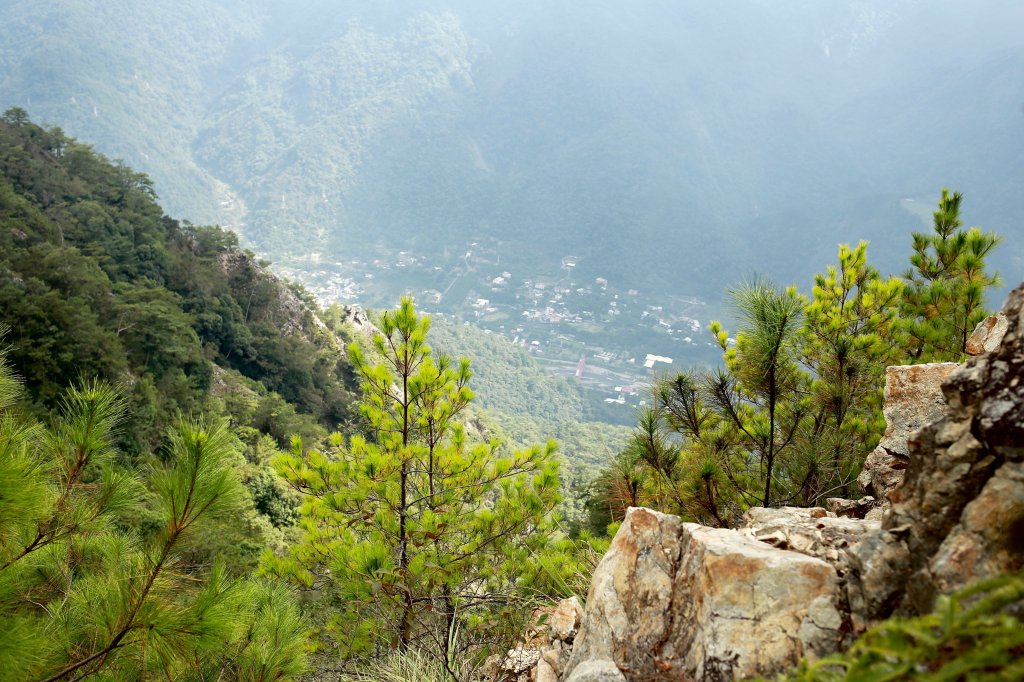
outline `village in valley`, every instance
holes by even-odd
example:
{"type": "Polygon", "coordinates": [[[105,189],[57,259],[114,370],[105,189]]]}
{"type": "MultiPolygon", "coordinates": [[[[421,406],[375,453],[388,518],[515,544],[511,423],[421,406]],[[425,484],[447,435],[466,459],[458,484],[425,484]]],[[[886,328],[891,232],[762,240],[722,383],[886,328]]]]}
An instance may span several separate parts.
{"type": "Polygon", "coordinates": [[[322,304],[344,303],[379,309],[392,306],[401,294],[412,294],[419,310],[458,324],[473,324],[488,334],[498,334],[530,353],[539,364],[554,373],[576,379],[583,387],[596,392],[611,409],[622,405],[624,418],[646,399],[652,376],[717,362],[721,354],[705,327],[714,313],[704,301],[683,294],[655,299],[634,288],[622,287],[610,277],[588,272],[582,259],[566,254],[556,272],[527,272],[501,258],[501,244],[468,243],[459,250],[447,249],[437,255],[392,249],[378,243],[371,256],[327,263],[316,258],[277,265],[284,275],[302,283],[322,304]]]}

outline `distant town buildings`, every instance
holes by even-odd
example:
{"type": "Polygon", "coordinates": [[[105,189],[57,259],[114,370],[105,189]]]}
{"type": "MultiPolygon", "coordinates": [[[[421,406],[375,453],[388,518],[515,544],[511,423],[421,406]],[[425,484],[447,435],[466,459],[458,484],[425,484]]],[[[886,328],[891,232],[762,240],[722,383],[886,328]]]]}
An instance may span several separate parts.
{"type": "Polygon", "coordinates": [[[644,367],[649,369],[654,367],[655,364],[659,362],[667,364],[673,364],[673,359],[669,357],[647,354],[644,363],[644,367]]]}
{"type": "Polygon", "coordinates": [[[702,337],[703,324],[698,320],[708,313],[703,301],[690,297],[664,295],[657,297],[634,288],[618,290],[603,276],[574,281],[581,273],[582,261],[573,255],[561,258],[561,270],[512,274],[512,267],[503,261],[500,242],[455,244],[431,254],[407,250],[400,251],[381,241],[373,253],[334,264],[320,261],[315,269],[296,263],[294,269],[279,264],[278,270],[301,283],[323,303],[357,301],[368,307],[392,307],[400,291],[414,293],[418,307],[429,314],[441,315],[457,323],[471,323],[487,332],[508,338],[512,344],[528,352],[549,371],[575,380],[610,405],[637,406],[657,364],[672,365],[682,355],[683,362],[715,359],[718,348],[702,337]]]}

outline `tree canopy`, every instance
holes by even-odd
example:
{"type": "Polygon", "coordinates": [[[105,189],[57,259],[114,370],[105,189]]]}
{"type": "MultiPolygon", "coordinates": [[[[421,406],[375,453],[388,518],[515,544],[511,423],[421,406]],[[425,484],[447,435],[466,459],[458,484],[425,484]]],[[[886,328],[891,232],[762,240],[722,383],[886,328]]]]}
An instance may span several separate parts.
{"type": "Polygon", "coordinates": [[[268,556],[267,571],[290,576],[304,588],[328,591],[336,608],[326,628],[343,656],[374,655],[392,648],[425,650],[442,661],[478,655],[480,645],[513,622],[521,622],[522,604],[529,602],[530,567],[553,539],[551,514],[561,495],[553,442],[502,455],[496,440],[472,443],[459,419],[472,400],[470,363],[433,352],[426,340],[431,321],[418,315],[407,297],[397,310],[382,314],[370,354],[353,343],[348,353],[361,378],[361,407],[367,435],[346,437],[334,434],[329,451],[305,450],[297,439],[291,452],[273,460],[278,473],[305,498],[301,508],[303,536],[285,560],[268,556]]]}

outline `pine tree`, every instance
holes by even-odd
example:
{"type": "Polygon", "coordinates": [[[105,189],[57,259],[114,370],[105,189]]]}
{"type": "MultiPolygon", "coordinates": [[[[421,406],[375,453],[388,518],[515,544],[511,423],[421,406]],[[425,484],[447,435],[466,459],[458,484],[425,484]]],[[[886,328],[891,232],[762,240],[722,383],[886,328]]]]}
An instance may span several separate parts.
{"type": "Polygon", "coordinates": [[[725,366],[712,371],[688,371],[655,381],[651,405],[643,410],[632,440],[623,457],[627,463],[643,462],[648,477],[634,487],[645,495],[645,504],[671,510],[695,521],[718,526],[733,526],[747,507],[799,502],[808,476],[799,446],[812,407],[808,392],[811,378],[800,365],[804,299],[793,289],[779,290],[766,281],[757,281],[737,288],[730,294],[741,325],[733,342],[717,321],[711,323],[711,331],[724,352],[725,366]]]}
{"type": "Polygon", "coordinates": [[[901,314],[905,321],[909,358],[914,362],[960,361],[965,353],[966,343],[974,328],[987,314],[984,308],[984,295],[987,288],[998,285],[1000,280],[997,274],[988,274],[985,269],[985,259],[1002,239],[992,231],[984,233],[978,228],[961,229],[960,208],[963,194],[943,189],[938,208],[933,214],[933,234],[914,232],[911,268],[903,275],[907,282],[901,314]]]}
{"type": "Polygon", "coordinates": [[[864,456],[875,446],[884,428],[881,410],[884,367],[898,361],[901,349],[895,341],[897,316],[903,284],[897,277],[883,278],[867,261],[867,242],[861,241],[856,248],[840,244],[837,265],[829,265],[824,273],[816,274],[812,295],[805,308],[801,353],[804,364],[811,372],[812,420],[801,441],[808,474],[802,499],[810,504],[819,504],[822,498],[832,495],[848,496],[864,456]]]}
{"type": "MultiPolygon", "coordinates": [[[[770,283],[758,280],[733,290],[730,295],[740,323],[733,346],[728,345],[728,336],[717,321],[712,323],[711,330],[725,352],[726,370],[720,370],[711,377],[708,399],[730,429],[737,456],[728,457],[737,478],[760,481],[763,491],[758,502],[768,508],[778,501],[792,501],[799,493],[789,480],[798,477],[785,460],[792,451],[800,428],[809,408],[804,392],[808,378],[799,366],[799,333],[803,312],[803,301],[794,288],[779,290],[770,283]],[[773,486],[780,495],[773,498],[773,486]]],[[[750,490],[741,486],[738,491],[749,504],[751,500],[750,490]]]]}
{"type": "Polygon", "coordinates": [[[241,490],[232,463],[234,444],[223,424],[183,419],[173,428],[165,461],[155,466],[145,485],[137,475],[121,467],[113,444],[125,411],[117,391],[96,383],[69,390],[54,428],[46,428],[20,417],[14,404],[20,389],[7,364],[0,359],[0,621],[0,680],[76,680],[92,677],[113,680],[138,680],[150,675],[168,679],[268,680],[292,678],[304,670],[305,627],[292,596],[285,589],[230,575],[220,566],[206,567],[193,563],[188,549],[198,530],[212,518],[232,512],[241,490]],[[152,509],[153,529],[132,528],[142,502],[152,509]]]}
{"type": "Polygon", "coordinates": [[[384,313],[373,341],[376,363],[356,344],[349,347],[349,357],[361,376],[362,408],[368,434],[346,439],[335,433],[328,452],[304,451],[296,439],[292,453],[274,460],[278,473],[306,498],[301,508],[303,537],[287,559],[267,557],[267,571],[292,576],[304,587],[327,592],[336,611],[325,627],[344,656],[375,655],[391,649],[425,651],[443,661],[452,661],[457,645],[462,651],[488,637],[506,618],[516,618],[517,595],[532,555],[541,552],[551,533],[548,516],[559,500],[559,483],[553,443],[504,456],[495,442],[470,444],[459,418],[471,401],[469,362],[433,353],[426,342],[430,319],[418,316],[410,299],[404,298],[396,311],[384,313]],[[455,644],[459,632],[465,644],[455,644]]]}
{"type": "MultiPolygon", "coordinates": [[[[727,421],[709,405],[711,374],[690,371],[659,379],[653,384],[651,404],[641,410],[635,431],[628,447],[619,457],[615,469],[606,470],[606,475],[621,471],[609,481],[617,481],[625,474],[619,485],[629,482],[634,507],[643,495],[643,505],[672,511],[702,523],[718,526],[729,526],[740,511],[741,504],[730,487],[747,492],[751,483],[742,476],[734,476],[726,459],[730,453],[727,421]]],[[[621,513],[625,511],[621,504],[617,506],[621,513]]]]}

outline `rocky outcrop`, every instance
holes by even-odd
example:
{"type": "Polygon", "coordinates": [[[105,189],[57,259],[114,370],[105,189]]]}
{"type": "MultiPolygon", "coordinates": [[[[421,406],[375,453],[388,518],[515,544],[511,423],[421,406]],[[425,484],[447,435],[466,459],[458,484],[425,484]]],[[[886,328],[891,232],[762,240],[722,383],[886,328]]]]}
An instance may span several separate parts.
{"type": "Polygon", "coordinates": [[[965,349],[968,355],[975,356],[998,349],[1009,327],[1009,320],[1004,312],[1000,312],[994,315],[989,316],[978,325],[967,342],[965,349]]]}
{"type": "Polygon", "coordinates": [[[857,500],[850,500],[842,498],[826,498],[826,506],[829,511],[839,516],[861,519],[870,517],[881,518],[881,512],[878,500],[872,496],[864,496],[857,500]]]}
{"type": "Polygon", "coordinates": [[[858,482],[866,492],[884,506],[888,507],[888,495],[902,483],[910,457],[909,439],[918,429],[944,416],[947,408],[941,388],[942,383],[959,365],[952,363],[929,364],[888,367],[886,371],[883,411],[887,427],[879,445],[866,458],[858,482]]]}
{"type": "Polygon", "coordinates": [[[313,343],[326,332],[326,326],[309,305],[298,296],[286,282],[261,265],[251,253],[237,248],[223,250],[217,254],[217,266],[228,278],[236,299],[245,307],[243,311],[247,320],[257,319],[271,323],[285,335],[298,335],[313,343]]]}
{"type": "Polygon", "coordinates": [[[342,322],[350,325],[353,330],[367,338],[372,338],[374,334],[379,333],[379,329],[375,326],[366,313],[360,306],[354,305],[341,305],[342,313],[342,322]]]}
{"type": "Polygon", "coordinates": [[[756,539],[755,534],[705,527],[642,508],[630,508],[608,552],[595,572],[582,627],[570,658],[568,680],[578,680],[576,669],[586,661],[612,663],[630,680],[723,680],[756,675],[770,675],[791,667],[804,655],[812,658],[835,651],[841,639],[843,621],[836,604],[837,575],[833,564],[810,555],[779,549],[756,539]]]}
{"type": "Polygon", "coordinates": [[[495,656],[485,667],[485,679],[506,681],[556,682],[567,666],[573,641],[578,633],[584,611],[577,597],[561,600],[553,611],[542,610],[535,614],[535,622],[519,645],[502,656],[495,656]]]}
{"type": "Polygon", "coordinates": [[[975,336],[984,335],[981,347],[993,346],[992,350],[971,358],[948,376],[942,387],[949,411],[908,438],[909,463],[903,485],[889,496],[894,505],[884,518],[881,530],[852,549],[851,556],[856,571],[851,584],[851,605],[867,622],[896,613],[916,613],[930,610],[936,595],[956,590],[986,575],[1024,569],[1024,284],[1011,293],[1003,309],[1005,328],[997,346],[993,344],[1003,323],[984,321],[975,336]]]}
{"type": "Polygon", "coordinates": [[[876,521],[842,517],[819,508],[806,508],[784,507],[780,508],[752,508],[744,515],[740,531],[759,541],[781,549],[791,550],[827,561],[837,570],[838,577],[843,578],[847,574],[846,550],[880,528],[880,523],[876,521]]]}
{"type": "Polygon", "coordinates": [[[964,365],[943,364],[888,368],[886,380],[886,432],[861,481],[872,495],[858,500],[829,500],[829,509],[750,509],[737,530],[712,529],[646,509],[631,508],[594,576],[580,630],[562,680],[731,680],[753,675],[772,676],[789,668],[801,657],[814,659],[846,646],[863,630],[886,616],[931,611],[936,597],[993,574],[1024,570],[1024,284],[1009,296],[1003,315],[986,319],[975,332],[973,349],[983,351],[964,365]],[[891,507],[872,509],[875,499],[885,500],[891,507]]]}

